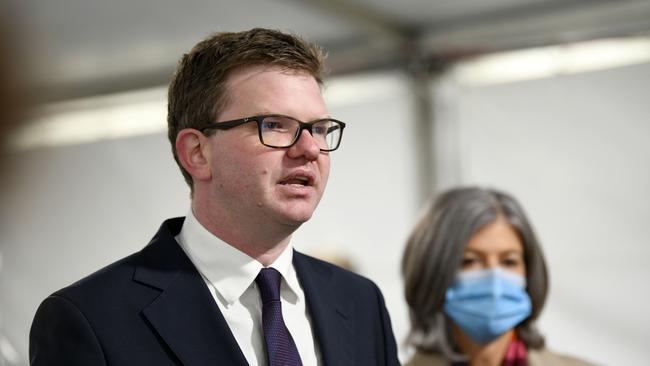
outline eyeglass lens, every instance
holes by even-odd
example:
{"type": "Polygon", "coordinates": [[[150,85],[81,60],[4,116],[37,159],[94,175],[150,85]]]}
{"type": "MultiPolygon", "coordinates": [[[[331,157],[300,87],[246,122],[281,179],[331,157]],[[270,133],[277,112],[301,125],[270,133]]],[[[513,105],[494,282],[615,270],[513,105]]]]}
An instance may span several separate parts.
{"type": "MultiPolygon", "coordinates": [[[[264,144],[269,146],[278,147],[287,147],[293,144],[299,136],[300,123],[293,119],[281,116],[268,116],[263,119],[260,124],[260,135],[264,144]]],[[[311,126],[312,137],[317,141],[319,148],[323,150],[332,150],[338,147],[341,136],[341,125],[335,121],[329,120],[324,120],[313,123],[311,126]]]]}

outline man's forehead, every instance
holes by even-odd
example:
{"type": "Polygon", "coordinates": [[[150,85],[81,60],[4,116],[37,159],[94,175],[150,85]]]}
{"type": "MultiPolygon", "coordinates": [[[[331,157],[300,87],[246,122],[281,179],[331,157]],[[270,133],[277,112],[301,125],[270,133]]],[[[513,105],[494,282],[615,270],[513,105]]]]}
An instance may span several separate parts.
{"type": "Polygon", "coordinates": [[[277,66],[259,65],[238,68],[232,72],[226,79],[224,105],[219,114],[218,119],[242,118],[246,116],[270,114],[282,114],[302,120],[309,120],[329,117],[321,92],[320,86],[315,78],[306,71],[290,69],[277,66]],[[232,109],[238,110],[230,116],[232,109]]]}
{"type": "Polygon", "coordinates": [[[245,66],[236,68],[230,71],[226,79],[226,84],[228,88],[234,88],[251,80],[252,79],[258,78],[268,73],[278,73],[286,75],[309,78],[313,78],[315,82],[317,80],[306,71],[293,69],[272,65],[253,65],[251,66],[245,66]]]}

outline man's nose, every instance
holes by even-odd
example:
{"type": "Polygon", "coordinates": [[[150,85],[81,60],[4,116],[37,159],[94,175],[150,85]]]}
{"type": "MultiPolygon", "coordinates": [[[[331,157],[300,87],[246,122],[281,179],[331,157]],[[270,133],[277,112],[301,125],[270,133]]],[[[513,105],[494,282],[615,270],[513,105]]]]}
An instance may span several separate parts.
{"type": "Polygon", "coordinates": [[[303,129],[294,145],[291,146],[288,151],[289,156],[293,158],[298,158],[303,156],[309,160],[316,160],[320,153],[320,147],[315,139],[307,129],[303,129]]]}

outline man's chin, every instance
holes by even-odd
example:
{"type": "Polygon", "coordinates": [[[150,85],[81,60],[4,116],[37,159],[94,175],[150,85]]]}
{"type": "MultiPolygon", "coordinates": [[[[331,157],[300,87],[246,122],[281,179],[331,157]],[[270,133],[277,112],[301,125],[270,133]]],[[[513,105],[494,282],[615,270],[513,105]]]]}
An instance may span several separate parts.
{"type": "Polygon", "coordinates": [[[311,219],[312,215],[310,213],[309,215],[305,214],[306,215],[293,215],[285,216],[284,220],[287,224],[291,225],[296,226],[296,228],[311,219]]]}
{"type": "Polygon", "coordinates": [[[287,225],[296,226],[296,228],[311,219],[314,213],[314,209],[306,208],[299,208],[295,207],[293,208],[287,208],[280,213],[281,220],[287,224],[287,225]]]}
{"type": "Polygon", "coordinates": [[[311,219],[318,205],[318,200],[315,200],[313,196],[308,199],[301,198],[299,199],[277,199],[269,202],[267,209],[268,214],[278,221],[285,225],[289,225],[297,227],[311,219]]]}

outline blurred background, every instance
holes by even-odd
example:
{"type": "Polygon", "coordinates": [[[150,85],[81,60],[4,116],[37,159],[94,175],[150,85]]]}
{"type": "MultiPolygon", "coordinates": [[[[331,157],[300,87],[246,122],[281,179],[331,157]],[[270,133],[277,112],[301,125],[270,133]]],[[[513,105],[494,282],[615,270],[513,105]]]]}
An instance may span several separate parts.
{"type": "MultiPolygon", "coordinates": [[[[333,166],[328,190],[314,218],[295,233],[294,246],[307,253],[334,253],[348,258],[358,272],[376,281],[385,296],[399,344],[409,330],[399,265],[406,238],[432,194],[455,185],[478,184],[508,190],[523,203],[542,242],[550,268],[551,292],[540,322],[550,348],[608,365],[645,365],[650,358],[649,267],[650,247],[650,1],[558,0],[209,0],[25,0],[0,3],[4,44],[0,56],[12,64],[1,80],[21,79],[9,89],[10,106],[29,105],[10,137],[2,173],[0,220],[0,350],[7,365],[27,365],[28,330],[39,302],[52,292],[144,246],[165,218],[184,215],[189,207],[189,192],[172,158],[166,135],[166,86],[180,56],[210,32],[241,30],[259,26],[295,32],[328,48],[330,73],[325,92],[332,116],[348,123],[341,149],[332,154],[333,166]]],[[[7,125],[17,120],[14,113],[1,122],[7,125]]],[[[402,360],[411,350],[401,346],[402,360]]]]}

